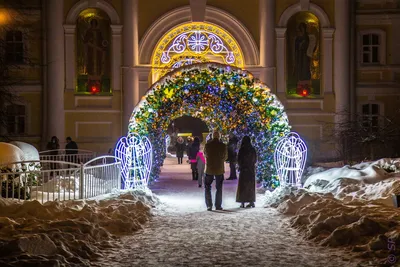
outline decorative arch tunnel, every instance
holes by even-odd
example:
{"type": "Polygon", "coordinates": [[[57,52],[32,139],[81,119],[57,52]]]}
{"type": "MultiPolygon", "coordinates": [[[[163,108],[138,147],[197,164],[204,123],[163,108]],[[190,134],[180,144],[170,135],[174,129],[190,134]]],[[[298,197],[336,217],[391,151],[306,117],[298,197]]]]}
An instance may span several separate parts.
{"type": "Polygon", "coordinates": [[[289,132],[290,128],[284,107],[268,87],[256,78],[248,71],[228,65],[213,63],[200,63],[181,67],[169,73],[152,85],[135,108],[130,119],[129,132],[149,137],[153,147],[153,164],[151,172],[152,179],[157,179],[165,157],[165,140],[167,128],[171,121],[184,115],[199,118],[206,122],[210,130],[217,130],[224,134],[233,133],[239,138],[249,134],[258,154],[257,179],[264,180],[266,186],[275,187],[280,183],[275,170],[273,162],[274,149],[278,140],[289,132]]]}

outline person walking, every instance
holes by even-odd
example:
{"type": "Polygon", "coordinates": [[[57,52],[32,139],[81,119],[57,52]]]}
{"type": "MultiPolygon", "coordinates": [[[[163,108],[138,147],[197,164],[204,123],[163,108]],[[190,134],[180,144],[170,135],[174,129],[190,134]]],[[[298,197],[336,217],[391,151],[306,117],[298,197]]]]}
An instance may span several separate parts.
{"type": "Polygon", "coordinates": [[[178,159],[178,164],[182,164],[184,151],[186,147],[185,142],[184,144],[184,139],[182,137],[178,137],[177,141],[175,145],[176,149],[176,156],[178,159]]]}
{"type": "Polygon", "coordinates": [[[202,187],[204,172],[205,168],[206,160],[202,151],[200,149],[198,153],[197,154],[197,158],[196,156],[197,161],[197,165],[198,179],[198,185],[200,189],[202,187]]]}
{"type": "Polygon", "coordinates": [[[246,208],[255,207],[255,190],[256,186],[255,177],[255,165],[257,161],[257,156],[256,151],[251,144],[250,136],[244,136],[242,140],[241,147],[239,151],[238,158],[239,171],[240,171],[237,191],[236,198],[236,202],[242,203],[241,204],[240,208],[244,208],[246,202],[250,202],[249,203],[246,208]]]}
{"type": "Polygon", "coordinates": [[[192,144],[191,145],[188,152],[189,152],[188,155],[191,167],[192,173],[192,180],[198,180],[197,164],[197,160],[196,158],[200,148],[200,139],[197,137],[195,137],[192,144]]]}
{"type": "Polygon", "coordinates": [[[228,179],[226,180],[233,180],[237,179],[236,169],[237,157],[237,145],[238,141],[236,137],[235,136],[231,134],[229,139],[228,146],[228,160],[230,168],[230,175],[228,179]]]}
{"type": "Polygon", "coordinates": [[[208,142],[205,146],[204,152],[206,160],[206,168],[205,173],[206,173],[204,182],[205,188],[205,200],[208,211],[211,211],[213,206],[211,192],[211,188],[214,178],[216,183],[215,206],[216,210],[223,210],[222,205],[222,189],[224,177],[224,163],[227,159],[227,147],[224,143],[220,141],[220,133],[214,130],[212,140],[208,142]]]}

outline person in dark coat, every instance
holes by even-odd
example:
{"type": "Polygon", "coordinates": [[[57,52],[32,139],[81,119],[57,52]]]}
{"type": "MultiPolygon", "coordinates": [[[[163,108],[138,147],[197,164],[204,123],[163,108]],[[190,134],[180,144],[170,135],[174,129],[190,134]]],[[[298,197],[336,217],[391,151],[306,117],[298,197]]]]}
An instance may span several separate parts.
{"type": "MultiPolygon", "coordinates": [[[[59,151],[58,150],[60,149],[59,140],[56,136],[52,136],[51,140],[48,143],[46,147],[47,151],[48,150],[50,151],[46,154],[49,155],[51,155],[46,159],[48,160],[55,161],[59,160],[58,156],[57,156],[59,151]]],[[[50,165],[50,169],[55,170],[57,167],[56,163],[51,162],[50,165]]],[[[51,172],[50,175],[53,175],[53,172],[51,172]]]]}
{"type": "Polygon", "coordinates": [[[212,138],[214,138],[206,144],[204,149],[204,153],[206,160],[206,166],[204,183],[205,189],[205,200],[208,212],[212,210],[212,204],[211,187],[214,180],[216,185],[215,204],[215,210],[223,210],[222,205],[222,191],[224,176],[224,164],[227,159],[227,147],[220,139],[220,133],[214,130],[212,138]]]}
{"type": "Polygon", "coordinates": [[[67,137],[66,140],[67,143],[65,147],[66,151],[65,151],[67,159],[67,161],[72,162],[77,162],[77,156],[74,155],[78,154],[78,146],[76,142],[74,140],[73,142],[71,137],[67,137]]]}
{"type": "Polygon", "coordinates": [[[257,161],[257,156],[256,151],[251,144],[250,136],[244,136],[242,140],[241,147],[239,151],[238,158],[239,171],[240,171],[237,191],[236,198],[236,202],[242,203],[241,204],[240,208],[244,208],[246,201],[250,203],[245,207],[255,207],[254,203],[255,201],[255,190],[256,186],[255,177],[255,165],[257,161]]]}
{"type": "Polygon", "coordinates": [[[197,158],[197,153],[199,152],[200,146],[200,139],[197,137],[195,137],[192,144],[188,150],[188,155],[191,167],[192,173],[192,180],[198,180],[197,161],[196,156],[197,158]]]}
{"type": "Polygon", "coordinates": [[[229,139],[228,146],[228,160],[230,167],[230,175],[228,179],[226,180],[233,180],[237,179],[236,169],[237,157],[237,145],[238,141],[236,137],[233,135],[231,135],[229,139]]]}
{"type": "Polygon", "coordinates": [[[60,149],[59,140],[56,136],[52,136],[51,140],[48,143],[46,147],[47,150],[52,150],[47,154],[52,155],[57,155],[58,153],[58,151],[54,151],[60,149]]]}
{"type": "Polygon", "coordinates": [[[175,145],[176,149],[176,156],[178,159],[178,164],[182,164],[183,159],[184,151],[186,147],[185,142],[184,144],[184,139],[182,137],[178,137],[177,141],[175,145]]]}

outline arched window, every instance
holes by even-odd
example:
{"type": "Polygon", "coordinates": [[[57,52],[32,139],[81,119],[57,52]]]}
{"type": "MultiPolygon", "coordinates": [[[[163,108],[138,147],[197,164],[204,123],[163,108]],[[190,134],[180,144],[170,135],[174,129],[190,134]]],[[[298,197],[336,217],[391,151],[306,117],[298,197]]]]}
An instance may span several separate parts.
{"type": "Polygon", "coordinates": [[[216,62],[236,66],[242,68],[244,64],[243,55],[241,49],[235,39],[227,32],[223,29],[213,24],[201,22],[203,23],[190,23],[184,24],[173,29],[165,34],[158,43],[153,53],[152,60],[152,82],[156,81],[170,71],[175,68],[196,63],[207,62],[216,62]]]}
{"type": "Polygon", "coordinates": [[[81,12],[77,21],[77,32],[76,36],[77,44],[77,62],[77,80],[76,93],[91,94],[111,93],[110,48],[111,33],[110,30],[110,20],[106,13],[99,9],[94,8],[90,8],[81,12]]]}
{"type": "Polygon", "coordinates": [[[302,11],[292,16],[288,22],[287,29],[287,37],[286,41],[287,53],[286,62],[287,66],[286,81],[287,95],[295,97],[319,96],[321,93],[321,76],[320,57],[321,53],[320,36],[320,23],[317,17],[313,14],[307,11],[302,11]]]}

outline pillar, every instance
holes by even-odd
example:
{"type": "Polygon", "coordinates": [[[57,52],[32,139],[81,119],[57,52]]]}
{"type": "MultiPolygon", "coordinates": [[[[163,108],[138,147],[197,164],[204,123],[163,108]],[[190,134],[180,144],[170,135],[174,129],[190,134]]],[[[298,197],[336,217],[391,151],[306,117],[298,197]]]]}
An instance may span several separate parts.
{"type": "Polygon", "coordinates": [[[276,93],[275,76],[275,36],[275,0],[260,0],[259,5],[259,14],[260,36],[260,65],[263,69],[260,74],[260,79],[270,87],[276,93]]]}
{"type": "Polygon", "coordinates": [[[64,50],[63,5],[63,1],[46,0],[47,40],[47,104],[48,110],[46,122],[47,124],[47,131],[48,139],[54,135],[58,137],[62,143],[64,142],[65,128],[64,103],[64,91],[65,73],[64,50]]]}
{"type": "Polygon", "coordinates": [[[138,65],[138,1],[136,0],[123,0],[124,13],[123,15],[124,19],[123,28],[123,65],[122,69],[123,81],[123,124],[122,135],[128,130],[129,119],[135,106],[139,101],[139,97],[138,76],[133,68],[138,65]]]}
{"type": "Polygon", "coordinates": [[[347,122],[350,110],[350,4],[348,0],[335,0],[335,28],[336,28],[334,36],[334,86],[336,102],[336,111],[337,115],[335,120],[337,124],[347,122]]]}

